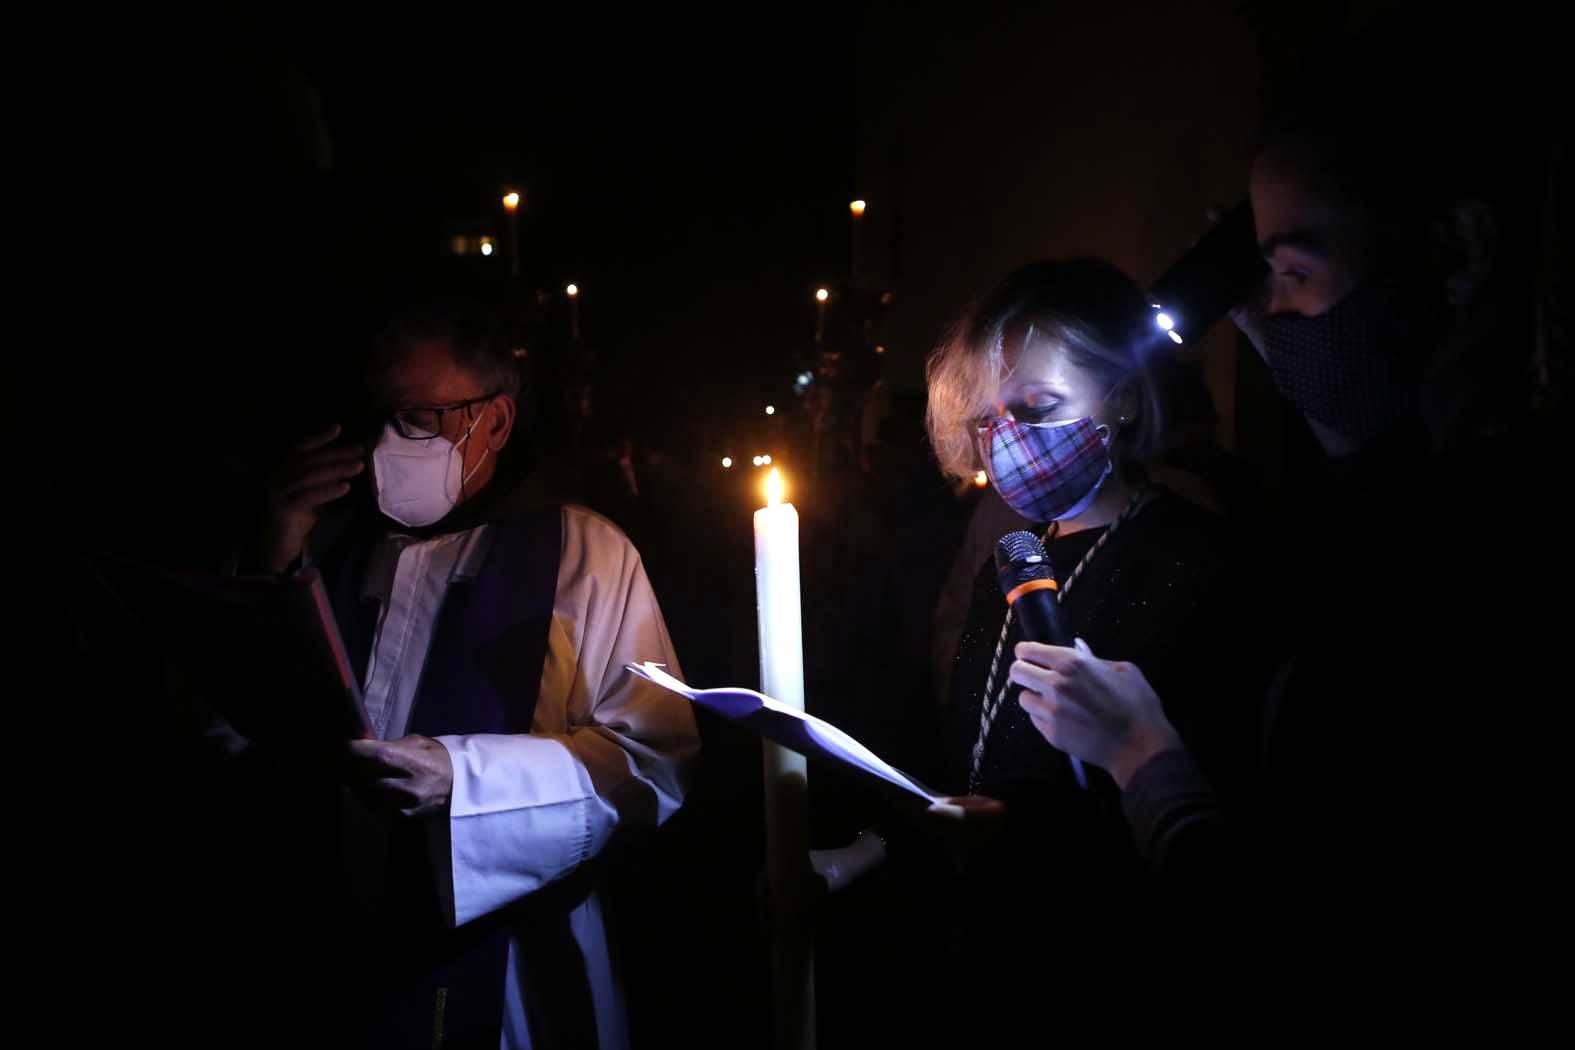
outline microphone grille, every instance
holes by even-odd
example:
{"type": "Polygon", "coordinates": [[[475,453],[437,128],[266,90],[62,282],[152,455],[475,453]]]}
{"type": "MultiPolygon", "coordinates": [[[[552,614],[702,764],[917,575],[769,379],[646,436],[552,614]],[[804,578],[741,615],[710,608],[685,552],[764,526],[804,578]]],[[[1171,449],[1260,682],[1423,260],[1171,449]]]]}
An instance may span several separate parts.
{"type": "Polygon", "coordinates": [[[1027,531],[1017,531],[1004,535],[998,542],[995,553],[995,560],[998,578],[1003,593],[1009,593],[1023,583],[1035,580],[1054,579],[1054,571],[1043,544],[1037,536],[1027,531]]]}

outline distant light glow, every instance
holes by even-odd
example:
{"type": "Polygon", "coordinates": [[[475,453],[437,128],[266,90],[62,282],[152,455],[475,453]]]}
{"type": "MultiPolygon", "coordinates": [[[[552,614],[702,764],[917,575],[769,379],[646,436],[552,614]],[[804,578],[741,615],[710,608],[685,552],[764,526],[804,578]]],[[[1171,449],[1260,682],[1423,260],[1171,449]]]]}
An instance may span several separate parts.
{"type": "Polygon", "coordinates": [[[867,205],[866,201],[862,199],[857,199],[850,202],[850,211],[855,218],[862,217],[866,209],[867,205]]]}
{"type": "Polygon", "coordinates": [[[576,297],[579,293],[578,285],[572,283],[567,285],[566,290],[566,294],[570,297],[576,297]]]}
{"type": "Polygon", "coordinates": [[[520,201],[520,193],[511,191],[502,197],[502,202],[505,209],[511,212],[518,208],[520,201]]]}
{"type": "Polygon", "coordinates": [[[1162,312],[1156,315],[1156,324],[1163,330],[1170,331],[1174,329],[1175,323],[1172,317],[1167,313],[1162,312]]]}
{"type": "Polygon", "coordinates": [[[755,455],[752,460],[753,465],[758,468],[763,465],[762,457],[758,455],[755,455]]]}
{"type": "Polygon", "coordinates": [[[817,302],[824,303],[829,299],[829,291],[825,288],[818,288],[815,293],[815,298],[817,302]]]}
{"type": "Polygon", "coordinates": [[[974,475],[974,483],[976,487],[983,488],[988,485],[988,477],[986,471],[980,470],[974,475]]]}
{"type": "Polygon", "coordinates": [[[774,405],[767,405],[765,408],[765,414],[769,416],[775,414],[775,409],[774,405]]]}
{"type": "Polygon", "coordinates": [[[1183,343],[1183,337],[1177,332],[1173,330],[1167,332],[1172,341],[1178,345],[1183,343]]]}
{"type": "Polygon", "coordinates": [[[731,457],[727,457],[723,457],[721,462],[724,469],[730,469],[733,465],[733,461],[731,457]]]}
{"type": "Polygon", "coordinates": [[[488,256],[493,255],[493,246],[489,241],[483,240],[480,246],[481,255],[488,256]]]}
{"type": "Polygon", "coordinates": [[[874,352],[878,355],[883,355],[886,351],[886,347],[883,345],[878,345],[874,347],[874,352]]]}
{"type": "Polygon", "coordinates": [[[772,457],[769,455],[763,455],[761,458],[762,465],[772,465],[772,457]]]}

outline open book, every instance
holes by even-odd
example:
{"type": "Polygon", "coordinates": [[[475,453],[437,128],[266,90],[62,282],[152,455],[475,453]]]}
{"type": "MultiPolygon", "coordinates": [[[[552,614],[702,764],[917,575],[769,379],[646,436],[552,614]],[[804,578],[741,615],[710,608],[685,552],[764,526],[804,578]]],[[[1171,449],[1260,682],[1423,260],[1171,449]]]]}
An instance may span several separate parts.
{"type": "Polygon", "coordinates": [[[284,577],[234,576],[180,572],[109,556],[94,561],[103,583],[118,598],[151,650],[161,656],[178,676],[181,691],[204,702],[245,737],[315,746],[371,735],[358,680],[343,642],[321,576],[315,567],[284,577]]]}
{"type": "Polygon", "coordinates": [[[643,678],[672,691],[760,736],[807,756],[829,759],[865,772],[934,804],[942,802],[943,796],[936,795],[913,778],[890,765],[852,737],[829,722],[793,709],[770,697],[749,689],[737,688],[694,689],[667,673],[660,663],[627,664],[627,669],[643,678]]]}

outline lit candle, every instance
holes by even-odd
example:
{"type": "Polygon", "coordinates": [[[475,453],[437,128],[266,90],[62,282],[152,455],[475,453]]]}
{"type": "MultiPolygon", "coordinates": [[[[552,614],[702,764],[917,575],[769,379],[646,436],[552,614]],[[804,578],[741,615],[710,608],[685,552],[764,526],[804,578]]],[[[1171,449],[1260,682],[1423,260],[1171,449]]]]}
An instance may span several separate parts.
{"type": "MultiPolygon", "coordinates": [[[[813,1047],[814,1041],[813,951],[807,923],[809,879],[806,758],[769,741],[763,741],[768,871],[771,903],[775,1022],[778,1047],[813,1047]]],[[[801,604],[797,510],[784,500],[784,483],[779,470],[773,467],[766,480],[767,505],[754,514],[761,692],[801,712],[804,702],[801,604]]]]}
{"type": "Polygon", "coordinates": [[[757,601],[762,692],[797,710],[804,710],[801,605],[797,509],[783,500],[784,484],[779,468],[771,469],[765,483],[767,505],[754,513],[757,601]]]}
{"type": "Polygon", "coordinates": [[[522,201],[521,193],[515,191],[508,191],[501,200],[508,216],[509,225],[511,254],[510,259],[512,276],[518,277],[520,273],[519,228],[519,212],[522,201]]]}

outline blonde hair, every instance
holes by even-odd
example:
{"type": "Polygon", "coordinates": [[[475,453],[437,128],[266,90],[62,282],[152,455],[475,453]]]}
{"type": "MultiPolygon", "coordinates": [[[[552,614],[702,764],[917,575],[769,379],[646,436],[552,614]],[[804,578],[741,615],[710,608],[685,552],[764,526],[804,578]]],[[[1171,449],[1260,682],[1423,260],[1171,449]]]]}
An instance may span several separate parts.
{"type": "Polygon", "coordinates": [[[942,470],[953,478],[966,479],[985,467],[976,444],[977,426],[997,414],[998,391],[1024,347],[1032,340],[1049,340],[1069,354],[1073,363],[1100,378],[1130,404],[1129,419],[1112,434],[1111,452],[1117,471],[1130,478],[1159,451],[1165,417],[1155,381],[1145,362],[1155,340],[1149,305],[1140,288],[1116,267],[1095,259],[1032,263],[1012,273],[985,301],[969,310],[951,329],[927,361],[928,402],[926,416],[930,440],[942,470]]]}

